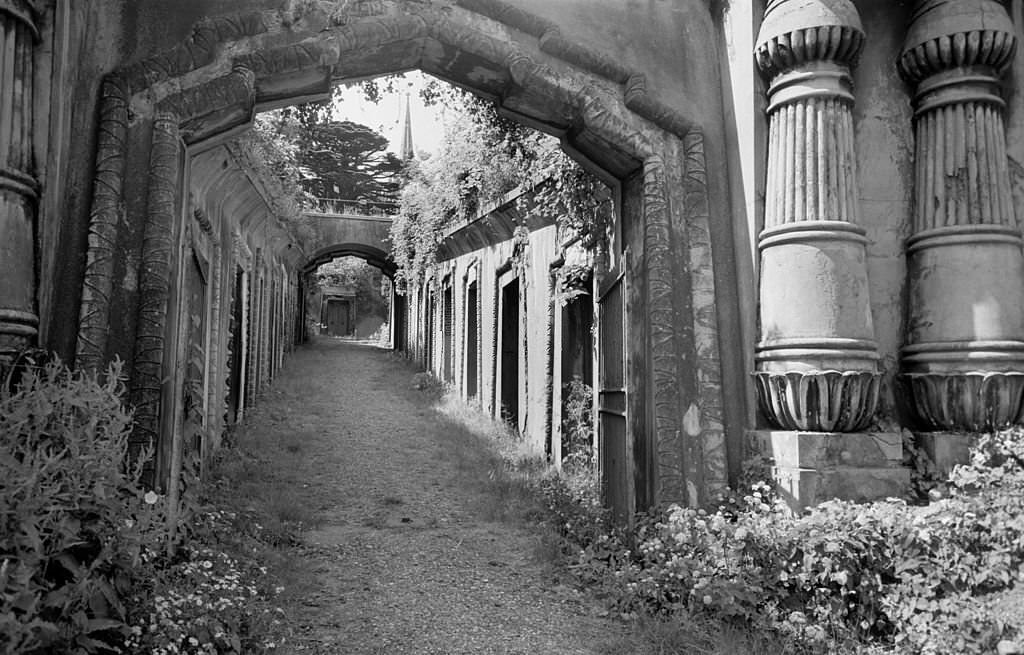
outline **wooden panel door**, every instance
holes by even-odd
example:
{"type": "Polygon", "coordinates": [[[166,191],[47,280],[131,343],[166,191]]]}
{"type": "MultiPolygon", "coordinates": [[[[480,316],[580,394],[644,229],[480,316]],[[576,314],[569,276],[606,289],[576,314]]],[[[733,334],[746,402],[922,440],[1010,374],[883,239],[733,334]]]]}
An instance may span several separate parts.
{"type": "Polygon", "coordinates": [[[327,333],[331,336],[346,336],[350,333],[349,326],[349,311],[350,303],[347,301],[329,300],[327,304],[327,333]]]}
{"type": "Polygon", "coordinates": [[[632,436],[629,429],[626,378],[626,323],[625,308],[626,284],[624,275],[619,275],[604,291],[599,299],[600,343],[598,394],[598,425],[600,470],[605,503],[618,521],[624,522],[630,519],[634,510],[633,487],[632,436]]]}

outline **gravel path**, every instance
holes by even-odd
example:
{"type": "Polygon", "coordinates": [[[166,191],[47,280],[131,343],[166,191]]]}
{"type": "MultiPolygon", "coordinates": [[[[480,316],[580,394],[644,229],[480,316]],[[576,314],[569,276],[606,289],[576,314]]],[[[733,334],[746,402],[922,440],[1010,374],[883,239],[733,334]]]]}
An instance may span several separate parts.
{"type": "Polygon", "coordinates": [[[435,410],[426,394],[413,389],[413,368],[393,355],[374,347],[337,340],[321,340],[299,349],[245,422],[237,441],[274,445],[261,451],[270,461],[275,486],[288,485],[277,512],[303,517],[310,526],[286,555],[293,558],[300,593],[285,594],[286,610],[298,627],[290,652],[329,654],[575,654],[598,653],[624,628],[599,616],[601,607],[559,580],[559,573],[542,557],[541,529],[518,521],[493,520],[499,492],[481,485],[481,467],[493,464],[485,446],[474,439],[453,439],[463,428],[435,410]]]}

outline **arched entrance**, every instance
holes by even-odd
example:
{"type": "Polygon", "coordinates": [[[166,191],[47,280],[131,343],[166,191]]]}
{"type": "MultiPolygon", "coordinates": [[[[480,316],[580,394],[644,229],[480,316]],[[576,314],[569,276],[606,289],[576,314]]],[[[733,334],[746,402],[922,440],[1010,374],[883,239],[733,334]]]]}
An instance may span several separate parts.
{"type": "Polygon", "coordinates": [[[392,348],[399,348],[399,341],[404,331],[404,305],[395,291],[394,281],[396,272],[396,265],[384,249],[382,242],[368,243],[342,243],[324,246],[315,251],[299,273],[305,293],[302,297],[298,311],[300,316],[319,314],[322,326],[328,326],[323,332],[331,336],[345,336],[355,332],[355,336],[367,337],[367,331],[372,331],[376,324],[361,333],[354,327],[355,319],[351,302],[340,295],[334,299],[319,297],[312,278],[321,266],[334,260],[347,257],[359,258],[380,271],[388,280],[391,291],[384,320],[388,328],[387,338],[392,348]],[[308,303],[319,298],[320,303],[312,307],[308,303]]]}
{"type": "Polygon", "coordinates": [[[167,52],[118,70],[104,80],[89,252],[85,276],[77,357],[80,366],[95,367],[124,348],[134,357],[131,386],[141,432],[155,440],[159,437],[162,380],[175,355],[166,349],[165,325],[177,262],[169,256],[188,180],[187,162],[194,150],[209,148],[248,125],[254,112],[323,95],[337,82],[418,68],[497,101],[506,115],[561,138],[565,150],[613,184],[622,201],[607,249],[602,361],[622,374],[599,388],[602,433],[616,438],[614,471],[618,510],[625,514],[666,500],[698,503],[727,483],[730,463],[739,460],[748,394],[740,347],[722,348],[722,327],[740,324],[729,228],[713,227],[710,214],[702,121],[721,121],[666,105],[646,85],[645,75],[594,48],[562,38],[558,25],[495,0],[425,3],[412,0],[364,0],[344,3],[303,3],[300,8],[216,17],[199,24],[190,39],[167,52]],[[113,295],[116,267],[108,247],[125,229],[142,232],[139,291],[113,295]],[[111,315],[136,310],[139,322],[111,338],[111,315]],[[127,162],[148,162],[145,179],[127,162]]]}

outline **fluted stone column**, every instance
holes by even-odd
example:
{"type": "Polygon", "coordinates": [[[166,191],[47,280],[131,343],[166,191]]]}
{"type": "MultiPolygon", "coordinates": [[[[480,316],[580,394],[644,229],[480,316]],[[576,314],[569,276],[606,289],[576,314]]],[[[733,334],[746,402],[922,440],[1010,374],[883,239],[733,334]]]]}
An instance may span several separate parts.
{"type": "Polygon", "coordinates": [[[914,94],[916,146],[916,196],[913,235],[907,242],[908,276],[908,336],[901,360],[910,398],[922,428],[933,431],[984,431],[1021,422],[1021,402],[1024,391],[1024,262],[1021,233],[1014,213],[1008,169],[1000,77],[1011,61],[1016,43],[1014,26],[1002,5],[993,0],[918,0],[898,67],[914,94]]]}
{"type": "Polygon", "coordinates": [[[34,64],[33,51],[38,35],[31,11],[22,0],[0,0],[0,367],[20,350],[36,343],[39,321],[36,311],[36,261],[35,242],[38,184],[34,176],[33,145],[34,64]]]}
{"type": "Polygon", "coordinates": [[[853,432],[869,426],[876,410],[879,384],[878,355],[870,307],[865,251],[866,235],[860,226],[852,108],[854,101],[851,73],[865,40],[858,13],[850,0],[772,0],[768,6],[756,47],[757,64],[769,84],[769,144],[764,229],[759,238],[761,261],[760,300],[760,339],[756,351],[756,380],[761,410],[775,427],[786,430],[853,432]]]}
{"type": "Polygon", "coordinates": [[[771,460],[773,477],[790,504],[798,509],[832,498],[867,500],[901,495],[909,484],[909,473],[902,465],[902,443],[900,434],[863,432],[872,425],[880,391],[879,355],[873,328],[867,272],[865,231],[858,224],[860,217],[854,141],[852,70],[866,39],[852,0],[770,0],[757,42],[756,61],[768,84],[769,141],[764,228],[758,239],[761,262],[760,297],[760,339],[756,348],[756,383],[761,410],[774,429],[751,432],[752,447],[771,460]]]}

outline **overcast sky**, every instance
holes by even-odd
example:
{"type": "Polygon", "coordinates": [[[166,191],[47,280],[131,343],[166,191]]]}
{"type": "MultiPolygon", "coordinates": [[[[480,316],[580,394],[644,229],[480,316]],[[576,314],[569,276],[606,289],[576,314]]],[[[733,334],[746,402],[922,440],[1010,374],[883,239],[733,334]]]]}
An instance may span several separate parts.
{"type": "Polygon", "coordinates": [[[384,94],[380,104],[368,102],[359,86],[341,89],[341,100],[335,102],[334,117],[338,120],[346,120],[366,125],[389,139],[389,150],[397,154],[400,146],[403,127],[405,100],[407,91],[410,99],[414,148],[417,153],[424,151],[436,154],[443,135],[443,111],[439,106],[425,107],[421,100],[418,92],[425,82],[425,76],[417,70],[405,74],[403,80],[396,84],[398,93],[384,94]]]}

